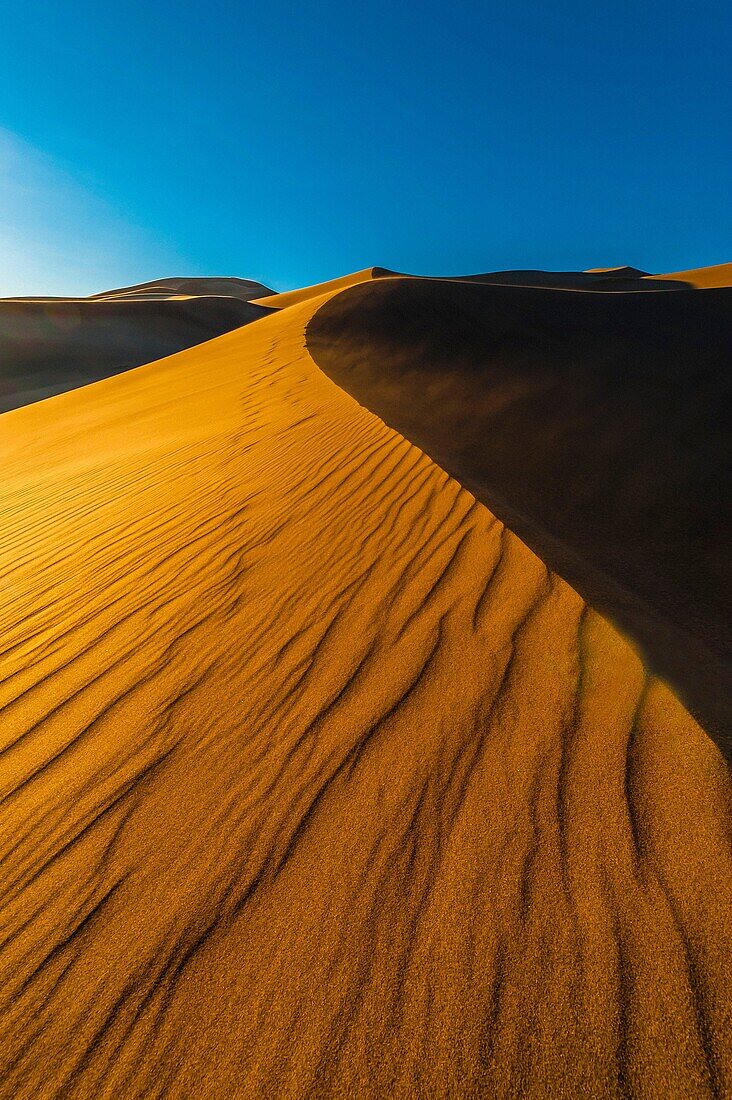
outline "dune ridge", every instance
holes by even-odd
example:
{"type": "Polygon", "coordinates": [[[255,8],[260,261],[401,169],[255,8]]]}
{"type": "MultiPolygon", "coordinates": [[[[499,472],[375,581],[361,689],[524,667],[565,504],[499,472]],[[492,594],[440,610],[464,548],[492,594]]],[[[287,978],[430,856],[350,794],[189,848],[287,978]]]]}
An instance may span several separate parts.
{"type": "Polygon", "coordinates": [[[577,271],[547,271],[534,269],[501,271],[457,276],[416,276],[381,268],[373,268],[374,277],[391,277],[436,280],[442,282],[470,282],[504,286],[543,288],[604,293],[643,293],[665,291],[687,288],[689,284],[669,275],[664,277],[665,281],[661,283],[649,283],[645,273],[630,267],[577,271]]]}
{"type": "Polygon", "coordinates": [[[721,1097],[730,1092],[730,776],[717,749],[665,685],[652,677],[630,645],[481,504],[422,453],[322,375],[304,341],[317,296],[170,358],[4,415],[2,673],[2,984],[0,1097],[400,1096],[721,1097]]]}
{"type": "Polygon", "coordinates": [[[360,270],[351,274],[318,284],[285,292],[272,294],[262,298],[253,299],[254,303],[270,309],[280,309],[318,299],[324,299],[343,289],[384,276],[393,274],[385,269],[374,267],[360,270]]]}
{"type": "Polygon", "coordinates": [[[172,277],[148,282],[91,295],[89,300],[101,300],[120,299],[131,300],[146,297],[161,298],[183,295],[195,297],[204,296],[218,296],[233,297],[246,302],[274,294],[271,289],[258,282],[234,277],[172,277]]]}
{"type": "Polygon", "coordinates": [[[731,575],[729,566],[731,469],[727,413],[732,397],[727,366],[732,337],[732,299],[730,289],[680,290],[663,294],[593,294],[543,287],[489,285],[476,281],[385,279],[348,288],[318,309],[308,327],[308,347],[316,362],[334,381],[428,453],[532,545],[533,549],[637,641],[654,669],[672,683],[728,755],[732,748],[731,575]]]}
{"type": "Polygon", "coordinates": [[[251,300],[270,309],[280,309],[312,299],[330,297],[336,292],[377,279],[414,279],[447,282],[475,282],[493,285],[591,291],[599,293],[647,293],[696,288],[702,289],[729,286],[732,278],[732,263],[713,267],[659,275],[653,275],[632,266],[600,267],[578,271],[512,270],[452,276],[421,276],[393,270],[379,266],[363,269],[348,275],[311,286],[280,293],[268,292],[267,296],[251,300]]]}

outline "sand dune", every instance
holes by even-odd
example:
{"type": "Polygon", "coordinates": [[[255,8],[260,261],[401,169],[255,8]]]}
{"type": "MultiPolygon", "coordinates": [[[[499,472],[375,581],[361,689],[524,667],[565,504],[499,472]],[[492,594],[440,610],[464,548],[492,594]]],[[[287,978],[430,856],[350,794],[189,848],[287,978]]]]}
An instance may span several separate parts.
{"type": "Polygon", "coordinates": [[[588,294],[438,280],[391,279],[358,286],[337,296],[315,314],[308,331],[308,346],[318,365],[336,382],[420,446],[491,508],[596,606],[604,610],[640,643],[654,669],[671,682],[729,754],[732,717],[730,526],[729,351],[732,341],[732,299],[730,290],[677,291],[672,294],[588,294]]]}
{"type": "Polygon", "coordinates": [[[214,277],[173,277],[99,293],[91,296],[91,300],[136,299],[143,297],[169,297],[178,295],[199,296],[217,296],[234,297],[246,302],[274,294],[272,290],[255,281],[231,277],[218,278],[214,277]]]}
{"type": "Polygon", "coordinates": [[[732,263],[690,270],[667,274],[648,276],[647,279],[661,280],[682,281],[700,289],[727,287],[732,286],[732,263]]]}
{"type": "Polygon", "coordinates": [[[267,288],[241,280],[169,280],[200,291],[196,297],[185,295],[171,285],[147,284],[85,299],[0,299],[0,413],[161,358],[246,324],[266,313],[261,307],[250,304],[244,295],[259,293],[267,288]],[[213,294],[214,287],[242,282],[249,291],[230,286],[225,296],[213,294]]]}
{"type": "MultiPolygon", "coordinates": [[[[671,275],[653,277],[665,280],[661,286],[648,284],[648,274],[632,267],[602,268],[585,271],[552,272],[537,270],[511,270],[479,274],[451,276],[438,281],[479,282],[501,285],[618,292],[643,292],[687,288],[691,284],[682,280],[681,274],[696,274],[703,279],[701,273],[681,273],[678,277],[671,275]]],[[[390,278],[427,280],[432,277],[414,275],[378,266],[364,269],[343,277],[304,288],[282,293],[269,293],[264,297],[250,299],[271,309],[280,309],[318,298],[330,297],[335,292],[378,279],[390,278]]]]}
{"type": "Polygon", "coordinates": [[[708,1097],[729,1095],[732,1084],[730,1008],[730,779],[721,756],[704,732],[612,627],[453,479],[324,376],[311,359],[304,338],[317,296],[168,359],[4,415],[2,709],[2,1097],[708,1097]]]}
{"type": "Polygon", "coordinates": [[[272,294],[262,298],[252,299],[256,304],[260,304],[270,309],[280,309],[329,296],[336,292],[392,273],[382,268],[367,268],[345,276],[319,284],[287,292],[272,294]]]}
{"type": "MultiPolygon", "coordinates": [[[[633,268],[622,268],[553,272],[533,269],[525,270],[509,270],[478,274],[444,277],[437,281],[476,282],[497,285],[602,292],[607,293],[665,291],[684,288],[689,285],[668,275],[662,284],[648,282],[645,273],[633,268]]],[[[424,278],[374,267],[375,277],[394,276],[405,278],[424,278]]]]}
{"type": "Polygon", "coordinates": [[[600,274],[618,277],[624,277],[629,276],[638,278],[648,276],[650,273],[634,267],[625,265],[611,267],[599,267],[587,269],[585,273],[590,274],[600,274]]]}

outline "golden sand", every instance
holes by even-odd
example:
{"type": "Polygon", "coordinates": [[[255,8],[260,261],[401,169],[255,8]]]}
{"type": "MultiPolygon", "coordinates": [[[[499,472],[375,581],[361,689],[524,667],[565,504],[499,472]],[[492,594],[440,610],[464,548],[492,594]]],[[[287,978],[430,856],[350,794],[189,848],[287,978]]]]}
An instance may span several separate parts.
{"type": "Polygon", "coordinates": [[[647,276],[648,279],[667,280],[685,282],[698,289],[728,287],[732,286],[732,262],[708,267],[652,276],[647,276]]]}
{"type": "Polygon", "coordinates": [[[307,301],[176,356],[3,416],[2,797],[2,986],[0,1095],[5,1098],[236,1097],[711,1097],[731,1090],[730,776],[717,749],[664,685],[650,677],[630,645],[455,481],[321,374],[306,351],[304,332],[314,305],[307,301]]]}
{"type": "Polygon", "coordinates": [[[251,300],[253,304],[275,309],[280,309],[306,302],[316,303],[316,300],[324,300],[339,291],[379,277],[379,272],[384,269],[372,268],[367,268],[351,274],[319,284],[278,294],[273,294],[251,300]]]}

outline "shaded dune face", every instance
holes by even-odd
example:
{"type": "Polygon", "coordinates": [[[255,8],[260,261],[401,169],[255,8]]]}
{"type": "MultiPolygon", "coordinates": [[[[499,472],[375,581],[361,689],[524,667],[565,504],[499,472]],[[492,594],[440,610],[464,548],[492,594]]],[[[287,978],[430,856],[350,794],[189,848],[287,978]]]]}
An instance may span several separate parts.
{"type": "MultiPolygon", "coordinates": [[[[439,282],[473,282],[498,285],[544,287],[593,291],[611,291],[656,292],[688,288],[691,284],[666,275],[661,283],[648,283],[645,272],[629,267],[580,272],[551,272],[536,270],[517,270],[440,278],[439,282]]],[[[334,294],[350,287],[381,279],[414,279],[434,281],[432,277],[411,275],[376,266],[316,285],[281,293],[270,293],[265,297],[252,299],[272,310],[286,308],[305,301],[334,294]]]]}
{"type": "Polygon", "coordinates": [[[720,753],[668,689],[650,675],[632,648],[488,511],[421,452],[352,400],[318,370],[305,348],[306,303],[161,362],[5,416],[2,640],[2,983],[0,1096],[50,1097],[723,1096],[730,1091],[730,781],[720,753]]]}
{"type": "Polygon", "coordinates": [[[438,280],[384,279],[342,292],[316,312],[308,328],[308,347],[316,362],[333,380],[418,445],[487,504],[547,561],[638,641],[654,668],[670,681],[729,753],[732,722],[732,671],[729,663],[732,584],[729,567],[730,522],[729,354],[732,343],[732,290],[678,291],[664,294],[595,294],[438,280]]]}
{"type": "Polygon", "coordinates": [[[121,372],[210,339],[261,317],[266,311],[237,297],[202,297],[177,300],[159,295],[168,291],[161,288],[154,294],[110,293],[105,299],[41,300],[0,300],[0,413],[13,409],[121,372]]]}
{"type": "MultiPolygon", "coordinates": [[[[613,269],[600,269],[596,271],[568,272],[552,272],[532,269],[528,270],[509,270],[497,272],[441,278],[439,282],[473,282],[494,285],[579,290],[590,292],[656,292],[689,288],[690,284],[672,276],[664,276],[664,282],[650,283],[646,274],[634,268],[625,267],[613,269]]],[[[373,278],[393,277],[420,278],[420,276],[406,275],[383,268],[373,268],[373,278]]]]}

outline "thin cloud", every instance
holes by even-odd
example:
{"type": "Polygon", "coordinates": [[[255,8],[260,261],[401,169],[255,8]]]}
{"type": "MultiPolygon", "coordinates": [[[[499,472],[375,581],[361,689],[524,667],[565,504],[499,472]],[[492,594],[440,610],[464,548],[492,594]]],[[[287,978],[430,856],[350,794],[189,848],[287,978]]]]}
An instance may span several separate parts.
{"type": "Polygon", "coordinates": [[[0,297],[19,295],[85,295],[109,288],[173,274],[193,274],[189,263],[173,248],[121,217],[111,206],[51,159],[10,131],[0,128],[0,297]]]}

